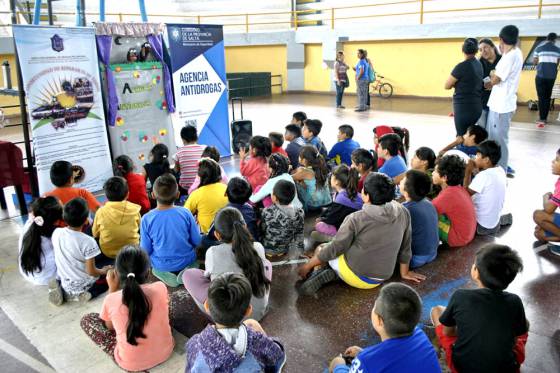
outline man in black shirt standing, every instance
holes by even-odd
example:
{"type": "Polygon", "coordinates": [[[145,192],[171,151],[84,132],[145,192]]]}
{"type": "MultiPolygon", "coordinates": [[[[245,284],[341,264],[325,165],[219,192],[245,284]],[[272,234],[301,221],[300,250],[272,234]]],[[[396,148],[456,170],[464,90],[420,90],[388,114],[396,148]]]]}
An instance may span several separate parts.
{"type": "Polygon", "coordinates": [[[517,372],[525,357],[525,344],[527,339],[528,325],[521,299],[516,295],[504,291],[522,269],[522,262],[517,253],[507,246],[489,243],[477,252],[475,262],[471,269],[471,275],[479,289],[459,289],[453,294],[447,307],[437,306],[432,309],[432,319],[440,344],[445,351],[447,363],[453,372],[483,373],[488,372],[513,373],[517,372]]]}

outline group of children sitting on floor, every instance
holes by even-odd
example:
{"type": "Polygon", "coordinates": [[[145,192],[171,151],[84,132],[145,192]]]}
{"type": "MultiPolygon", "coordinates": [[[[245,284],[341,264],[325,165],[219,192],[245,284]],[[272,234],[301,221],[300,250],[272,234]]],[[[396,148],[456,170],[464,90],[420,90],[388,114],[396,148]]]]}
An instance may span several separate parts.
{"type": "MultiPolygon", "coordinates": [[[[49,301],[57,306],[68,300],[85,302],[109,290],[100,315],[90,314],[82,318],[82,329],[126,370],[145,370],[168,359],[174,344],[169,325],[167,289],[159,281],[148,285],[150,273],[169,287],[183,286],[214,324],[187,342],[187,371],[243,371],[257,367],[278,370],[285,362],[284,348],[265,334],[258,322],[267,312],[272,275],[271,261],[292,252],[311,258],[298,269],[300,294],[314,294],[326,283],[339,278],[352,287],[372,289],[390,279],[398,266],[401,278],[417,282],[427,278],[410,270],[434,261],[441,246],[458,247],[467,245],[476,235],[494,234],[513,221],[510,214],[501,215],[506,191],[506,173],[498,165],[500,148],[481,127],[471,126],[461,141],[455,141],[438,154],[426,146],[417,149],[407,168],[408,130],[383,126],[374,128],[374,151],[364,149],[353,139],[354,131],[350,125],[340,125],[336,143],[329,153],[319,137],[323,124],[298,111],[283,135],[253,136],[247,149],[240,147],[240,176],[229,179],[219,163],[220,155],[215,147],[197,144],[197,129],[187,126],[180,131],[184,146],[177,150],[171,170],[167,146],[159,144],[152,149],[149,162],[137,174],[132,160],[124,154],[115,159],[115,175],[103,184],[107,202],[102,206],[89,191],[75,187],[72,164],[59,160],[51,166],[51,181],[56,188],[31,204],[32,214],[21,232],[19,264],[21,274],[32,283],[49,286],[49,301]],[[308,250],[304,248],[304,215],[316,213],[317,217],[308,250]],[[175,204],[187,195],[183,208],[175,204]],[[124,304],[128,312],[119,311],[124,304]]],[[[465,371],[470,364],[489,367],[483,371],[507,371],[523,361],[516,349],[528,331],[519,297],[503,292],[522,267],[519,257],[508,247],[489,245],[479,251],[471,275],[482,289],[456,291],[447,310],[436,308],[433,321],[452,370],[465,371]],[[485,360],[469,334],[485,335],[484,344],[500,344],[500,352],[485,360]],[[519,310],[514,316],[500,317],[497,325],[484,315],[513,307],[519,310]],[[484,301],[474,309],[469,297],[484,301]]],[[[401,283],[383,286],[372,313],[372,323],[384,342],[364,350],[354,347],[347,350],[344,359],[334,359],[330,370],[356,372],[381,363],[394,367],[421,366],[425,372],[440,371],[435,355],[422,331],[417,328],[422,303],[415,291],[401,283]]],[[[560,178],[554,193],[545,195],[544,209],[535,212],[536,238],[545,241],[560,241],[559,214],[553,213],[560,204],[560,178]]],[[[553,162],[553,173],[560,176],[560,152],[553,162]]]]}

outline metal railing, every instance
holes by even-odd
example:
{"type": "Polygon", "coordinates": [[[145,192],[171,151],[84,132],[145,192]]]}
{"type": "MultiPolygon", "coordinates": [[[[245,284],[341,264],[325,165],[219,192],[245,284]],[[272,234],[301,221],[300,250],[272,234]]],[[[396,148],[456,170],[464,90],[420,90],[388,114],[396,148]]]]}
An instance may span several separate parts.
{"type": "MultiPolygon", "coordinates": [[[[149,15],[151,19],[167,18],[180,19],[199,24],[216,22],[227,27],[244,27],[245,32],[249,32],[252,26],[275,25],[286,25],[290,28],[296,29],[300,26],[308,24],[316,24],[321,21],[330,24],[330,28],[334,29],[337,21],[400,16],[418,16],[418,24],[424,24],[426,15],[458,12],[462,13],[482,11],[513,10],[531,9],[535,11],[535,18],[539,19],[543,18],[543,10],[555,7],[560,7],[560,3],[545,3],[541,0],[527,0],[527,4],[463,8],[426,9],[426,4],[435,2],[439,0],[404,0],[390,2],[338,7],[321,7],[319,2],[315,9],[301,10],[251,13],[201,14],[176,14],[154,13],[149,15]],[[377,14],[337,15],[337,13],[354,9],[374,9],[388,6],[413,5],[417,3],[417,10],[377,14]],[[302,15],[317,14],[321,17],[310,19],[301,19],[302,15]],[[287,16],[286,19],[278,19],[278,16],[287,16]],[[229,19],[233,22],[223,22],[229,19]],[[263,20],[264,16],[269,18],[263,20]]],[[[135,20],[141,17],[141,13],[105,13],[106,19],[121,22],[135,20]]],[[[100,12],[85,12],[88,19],[99,20],[100,12]]],[[[17,11],[18,23],[22,21],[20,17],[31,14],[31,11],[17,11]]],[[[74,16],[73,12],[56,12],[56,15],[63,15],[74,16]]],[[[12,14],[8,11],[0,11],[0,15],[12,14]]],[[[5,24],[0,27],[10,26],[5,24]]]]}

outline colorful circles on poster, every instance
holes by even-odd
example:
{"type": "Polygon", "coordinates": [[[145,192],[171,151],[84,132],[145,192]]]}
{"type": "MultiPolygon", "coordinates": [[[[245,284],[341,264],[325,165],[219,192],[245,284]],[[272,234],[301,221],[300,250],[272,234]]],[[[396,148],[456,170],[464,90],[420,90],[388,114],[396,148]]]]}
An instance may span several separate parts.
{"type": "Polygon", "coordinates": [[[133,77],[137,79],[140,78],[141,75],[139,71],[134,71],[133,73],[133,77]]]}
{"type": "Polygon", "coordinates": [[[144,131],[140,131],[139,134],[139,140],[141,143],[145,143],[149,141],[149,137],[144,131]]]}
{"type": "Polygon", "coordinates": [[[128,130],[125,131],[124,130],[120,137],[123,142],[129,141],[128,140],[130,137],[130,131],[128,130]]]}
{"type": "Polygon", "coordinates": [[[140,161],[144,161],[145,160],[145,156],[144,153],[140,153],[138,156],[138,158],[140,161]]]}
{"type": "Polygon", "coordinates": [[[152,135],[152,143],[155,145],[159,143],[159,139],[158,136],[154,135],[153,137],[152,135]]]}
{"type": "Polygon", "coordinates": [[[163,136],[167,135],[167,129],[164,128],[159,130],[159,135],[163,137],[163,136]]]}
{"type": "Polygon", "coordinates": [[[119,66],[118,65],[115,69],[116,72],[121,72],[122,70],[123,69],[119,66]]]}
{"type": "Polygon", "coordinates": [[[118,127],[119,125],[119,127],[124,125],[124,118],[120,117],[117,117],[116,120],[116,122],[115,122],[118,127]]]}

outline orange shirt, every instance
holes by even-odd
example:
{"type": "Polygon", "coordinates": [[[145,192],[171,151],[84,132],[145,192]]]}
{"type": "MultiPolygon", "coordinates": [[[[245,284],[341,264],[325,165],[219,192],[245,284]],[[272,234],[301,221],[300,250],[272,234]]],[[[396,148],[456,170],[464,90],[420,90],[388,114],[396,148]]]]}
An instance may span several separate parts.
{"type": "Polygon", "coordinates": [[[45,193],[45,196],[53,196],[58,198],[61,202],[64,205],[74,198],[80,197],[86,200],[90,211],[95,212],[102,204],[97,200],[93,194],[85,189],[72,187],[57,187],[49,192],[45,193]]]}
{"type": "Polygon", "coordinates": [[[174,340],[172,336],[168,313],[169,303],[167,288],[164,283],[159,281],[155,283],[140,285],[151,305],[151,310],[143,329],[146,338],[137,338],[137,346],[132,345],[127,342],[128,309],[122,302],[122,290],[108,294],[104,300],[100,317],[103,321],[111,321],[116,333],[116,344],[114,352],[114,359],[120,367],[129,371],[141,371],[149,369],[165,361],[171,356],[174,346],[174,340]]]}

